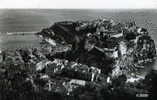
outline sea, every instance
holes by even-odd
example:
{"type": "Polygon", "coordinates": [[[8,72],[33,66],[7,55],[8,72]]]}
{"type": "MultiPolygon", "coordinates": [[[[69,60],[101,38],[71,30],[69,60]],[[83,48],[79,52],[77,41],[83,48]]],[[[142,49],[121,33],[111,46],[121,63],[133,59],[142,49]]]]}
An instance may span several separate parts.
{"type": "MultiPolygon", "coordinates": [[[[39,37],[35,36],[34,33],[41,31],[41,29],[49,27],[54,23],[60,21],[68,21],[87,20],[93,20],[99,18],[113,19],[116,22],[122,22],[135,21],[138,26],[143,27],[148,29],[149,33],[151,36],[155,41],[156,46],[157,48],[157,9],[134,9],[132,10],[126,9],[79,9],[0,9],[0,49],[2,50],[6,49],[25,48],[29,48],[38,47],[40,46],[39,41],[40,41],[39,37]],[[16,33],[17,32],[22,34],[15,35],[12,33],[16,33]]],[[[152,67],[157,70],[157,62],[152,63],[154,64],[147,65],[152,67]]]]}

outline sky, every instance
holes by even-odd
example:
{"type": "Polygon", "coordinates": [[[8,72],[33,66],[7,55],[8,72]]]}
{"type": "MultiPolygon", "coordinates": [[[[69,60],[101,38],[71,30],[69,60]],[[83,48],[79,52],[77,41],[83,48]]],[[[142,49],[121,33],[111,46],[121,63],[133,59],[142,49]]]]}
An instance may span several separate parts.
{"type": "Polygon", "coordinates": [[[45,8],[62,9],[66,8],[64,9],[144,9],[142,8],[149,9],[156,9],[157,7],[157,0],[0,0],[0,8],[45,8]]]}

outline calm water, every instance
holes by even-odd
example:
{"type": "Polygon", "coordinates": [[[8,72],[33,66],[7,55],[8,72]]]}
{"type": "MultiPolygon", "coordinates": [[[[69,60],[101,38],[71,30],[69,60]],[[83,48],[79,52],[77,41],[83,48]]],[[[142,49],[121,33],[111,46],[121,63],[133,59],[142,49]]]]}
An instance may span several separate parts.
{"type": "MultiPolygon", "coordinates": [[[[7,36],[3,33],[10,32],[25,32],[40,31],[42,28],[51,26],[54,22],[60,21],[71,20],[91,20],[97,18],[103,17],[104,18],[110,18],[116,21],[117,22],[125,22],[131,20],[132,20],[136,21],[137,25],[144,27],[148,29],[152,37],[155,41],[157,48],[157,10],[69,10],[40,10],[35,10],[31,9],[27,10],[12,10],[2,9],[4,10],[0,10],[0,33],[1,31],[0,38],[0,48],[3,49],[10,49],[20,47],[38,47],[39,45],[39,39],[35,36],[33,34],[25,35],[21,35],[7,36]]],[[[156,64],[150,65],[157,69],[155,66],[157,65],[157,62],[154,63],[156,64]]]]}
{"type": "Polygon", "coordinates": [[[27,48],[40,47],[39,41],[40,41],[38,37],[34,35],[23,35],[25,36],[21,35],[8,35],[10,36],[4,35],[0,35],[0,48],[1,50],[8,49],[24,48],[27,48]]]}

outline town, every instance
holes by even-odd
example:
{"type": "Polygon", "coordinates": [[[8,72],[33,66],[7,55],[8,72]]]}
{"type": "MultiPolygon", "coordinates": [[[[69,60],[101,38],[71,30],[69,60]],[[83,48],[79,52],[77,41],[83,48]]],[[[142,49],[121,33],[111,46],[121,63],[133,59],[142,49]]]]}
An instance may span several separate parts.
{"type": "Polygon", "coordinates": [[[146,68],[145,64],[149,63],[154,61],[156,57],[156,50],[154,41],[149,34],[148,30],[145,28],[137,26],[136,22],[118,23],[115,22],[111,19],[107,19],[103,18],[90,21],[68,21],[58,22],[54,23],[51,27],[43,29],[35,34],[41,39],[41,48],[36,47],[27,49],[19,48],[15,50],[2,50],[0,53],[0,99],[5,100],[49,100],[53,98],[61,100],[105,100],[103,99],[111,100],[115,100],[125,98],[128,100],[137,99],[142,99],[138,94],[146,94],[148,98],[152,99],[154,92],[152,89],[154,86],[151,81],[156,81],[155,79],[157,74],[155,70],[147,71],[147,75],[143,75],[142,72],[146,68]]]}

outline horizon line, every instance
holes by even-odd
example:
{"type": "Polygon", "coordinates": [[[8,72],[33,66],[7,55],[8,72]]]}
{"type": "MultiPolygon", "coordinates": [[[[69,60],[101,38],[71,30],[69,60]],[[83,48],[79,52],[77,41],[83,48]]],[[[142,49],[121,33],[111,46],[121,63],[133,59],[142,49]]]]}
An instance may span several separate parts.
{"type": "Polygon", "coordinates": [[[34,8],[1,8],[0,6],[0,10],[6,10],[4,9],[8,10],[6,9],[11,10],[17,10],[15,9],[19,10],[17,9],[21,10],[19,9],[25,10],[29,9],[28,10],[30,9],[35,10],[157,10],[157,8],[39,8],[41,7],[37,8],[38,7],[34,8]]]}

